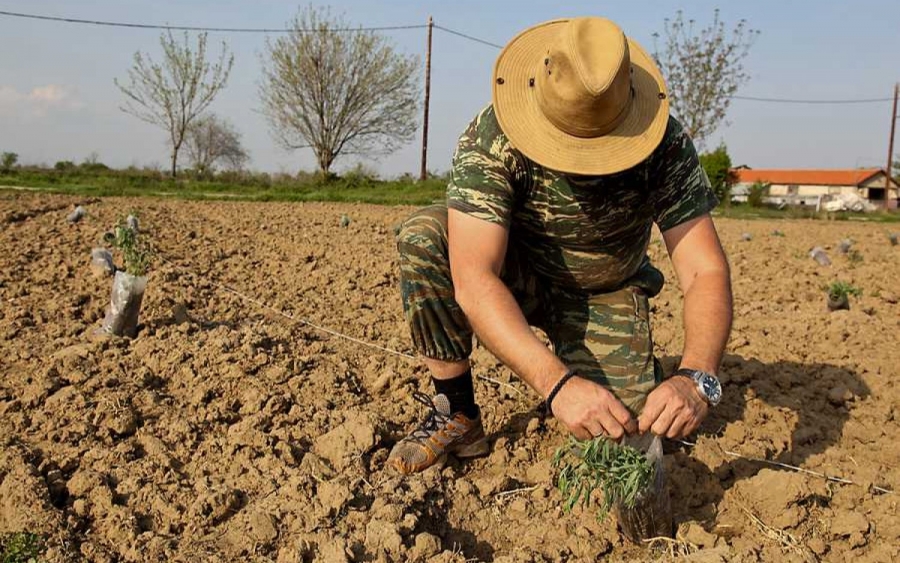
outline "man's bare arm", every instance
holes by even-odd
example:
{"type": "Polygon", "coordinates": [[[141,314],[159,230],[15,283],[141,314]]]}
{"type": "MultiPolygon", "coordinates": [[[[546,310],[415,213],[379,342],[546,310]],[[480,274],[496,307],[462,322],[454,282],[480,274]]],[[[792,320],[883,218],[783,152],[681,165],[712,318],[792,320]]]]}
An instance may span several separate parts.
{"type": "Polygon", "coordinates": [[[685,332],[685,343],[680,366],[715,373],[718,369],[730,332],[732,320],[732,298],[729,267],[711,218],[706,215],[669,230],[663,235],[684,295],[683,323],[685,332]]]}
{"type": "MultiPolygon", "coordinates": [[[[508,242],[508,231],[502,226],[480,220],[451,209],[449,213],[449,253],[456,298],[476,334],[495,355],[544,398],[568,369],[534,334],[515,299],[500,277],[508,242]]],[[[638,427],[627,410],[611,393],[595,383],[574,377],[558,393],[553,404],[553,412],[577,436],[583,439],[605,433],[617,438],[626,432],[633,432],[638,427]]]]}
{"type": "Polygon", "coordinates": [[[500,278],[508,241],[508,231],[502,226],[477,219],[451,209],[449,213],[449,254],[456,298],[477,335],[498,358],[544,397],[549,393],[556,380],[565,373],[566,367],[533,333],[512,294],[500,278]]]}
{"type": "MultiPolygon", "coordinates": [[[[732,319],[732,299],[729,268],[712,220],[707,214],[666,231],[663,235],[684,295],[683,321],[685,332],[685,343],[680,366],[715,373],[718,369],[730,331],[732,319]]],[[[639,420],[641,432],[650,431],[673,439],[687,436],[697,428],[707,414],[708,406],[691,379],[679,376],[667,380],[650,394],[639,420]]]]}

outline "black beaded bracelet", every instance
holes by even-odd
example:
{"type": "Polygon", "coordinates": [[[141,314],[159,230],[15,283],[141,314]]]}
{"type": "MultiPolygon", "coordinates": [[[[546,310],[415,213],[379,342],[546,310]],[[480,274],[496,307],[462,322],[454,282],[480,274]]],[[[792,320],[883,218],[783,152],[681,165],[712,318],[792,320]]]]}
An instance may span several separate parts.
{"type": "Polygon", "coordinates": [[[562,388],[572,377],[576,375],[576,371],[570,368],[566,372],[558,381],[551,390],[546,399],[544,404],[545,406],[545,415],[548,416],[552,414],[552,402],[557,394],[562,388]]]}

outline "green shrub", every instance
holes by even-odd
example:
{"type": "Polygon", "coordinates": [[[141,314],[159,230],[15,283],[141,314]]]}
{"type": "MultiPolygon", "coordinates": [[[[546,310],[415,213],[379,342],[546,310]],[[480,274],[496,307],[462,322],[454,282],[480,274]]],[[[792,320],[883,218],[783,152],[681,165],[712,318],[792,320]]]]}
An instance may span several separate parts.
{"type": "Polygon", "coordinates": [[[761,182],[756,182],[749,188],[748,199],[748,204],[752,207],[756,208],[763,207],[765,203],[764,199],[768,194],[769,188],[769,184],[761,182]]]}
{"type": "Polygon", "coordinates": [[[719,201],[726,205],[730,204],[731,189],[737,179],[732,169],[732,162],[725,145],[722,144],[713,151],[699,155],[701,165],[709,180],[715,194],[719,201]]]}
{"type": "Polygon", "coordinates": [[[16,165],[18,161],[18,154],[11,152],[4,152],[0,157],[0,173],[7,174],[11,173],[16,165]]]}
{"type": "Polygon", "coordinates": [[[27,532],[17,532],[19,533],[0,534],[0,563],[25,563],[36,562],[45,551],[46,549],[43,538],[39,535],[27,532]]]}
{"type": "Polygon", "coordinates": [[[842,299],[849,296],[859,297],[862,296],[862,290],[854,286],[847,282],[839,281],[835,281],[828,285],[826,288],[829,298],[835,301],[842,299]]]}

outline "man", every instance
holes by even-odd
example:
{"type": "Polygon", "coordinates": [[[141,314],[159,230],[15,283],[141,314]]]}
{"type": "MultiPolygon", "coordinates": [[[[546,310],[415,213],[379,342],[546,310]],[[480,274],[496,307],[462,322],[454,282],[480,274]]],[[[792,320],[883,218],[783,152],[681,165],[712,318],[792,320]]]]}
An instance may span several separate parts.
{"type": "Polygon", "coordinates": [[[688,134],[670,113],[662,74],[645,51],[610,21],[596,17],[545,22],[516,36],[495,61],[492,104],[477,116],[460,139],[453,162],[446,204],[423,209],[405,222],[399,236],[402,297],[415,348],[431,371],[436,397],[415,396],[431,409],[425,421],[393,449],[388,461],[402,473],[421,472],[449,452],[463,458],[486,454],[488,446],[475,398],[469,362],[473,332],[507,366],[545,399],[546,408],[579,439],[649,432],[677,439],[692,433],[722,394],[715,376],[731,326],[730,272],[709,213],[717,203],[688,134]],[[679,370],[666,380],[653,356],[648,301],[662,289],[663,276],[645,257],[653,223],[659,225],[684,295],[685,344],[679,370]],[[530,324],[544,330],[552,342],[552,351],[531,331],[530,324]]]}

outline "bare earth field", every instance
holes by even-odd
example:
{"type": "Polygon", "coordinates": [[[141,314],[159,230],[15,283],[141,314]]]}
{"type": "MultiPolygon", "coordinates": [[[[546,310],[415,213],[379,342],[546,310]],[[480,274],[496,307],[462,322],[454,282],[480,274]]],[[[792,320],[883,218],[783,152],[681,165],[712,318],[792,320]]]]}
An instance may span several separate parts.
{"type": "MultiPolygon", "coordinates": [[[[48,561],[525,562],[666,560],[676,554],[688,561],[890,561],[900,559],[900,494],[881,494],[872,486],[900,489],[900,386],[896,385],[900,321],[900,246],[890,247],[885,226],[845,222],[718,221],[733,268],[737,319],[724,368],[725,401],[704,424],[693,448],[673,445],[665,460],[681,542],[659,552],[629,545],[619,538],[614,518],[599,523],[590,511],[562,514],[549,460],[566,435],[554,420],[542,425],[535,410],[538,398],[481,348],[475,358],[476,384],[494,449],[489,457],[463,464],[453,460],[420,476],[401,478],[383,466],[390,448],[424,413],[410,398],[415,389],[431,391],[424,370],[413,361],[340,339],[279,316],[220,288],[224,284],[294,316],[400,351],[411,351],[400,308],[393,227],[413,209],[343,204],[222,203],[113,199],[88,203],[89,216],[75,226],[64,221],[76,198],[0,192],[0,532],[32,531],[49,537],[48,561]],[[134,342],[95,337],[109,297],[110,280],[94,278],[88,267],[90,250],[114,221],[135,207],[164,258],[151,273],[139,337],[134,342]],[[850,311],[827,313],[822,285],[840,278],[865,290],[850,311]],[[856,481],[849,486],[729,456],[724,451],[782,462],[856,481]],[[837,242],[852,237],[864,260],[855,264],[837,252],[837,242]],[[834,265],[821,268],[807,254],[814,244],[827,247],[834,265]]],[[[681,348],[681,297],[660,243],[654,242],[650,255],[671,281],[653,304],[657,353],[672,367],[681,348]]]]}

